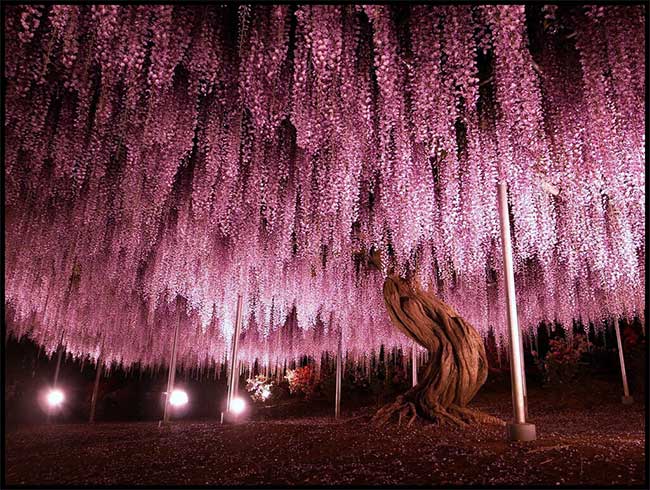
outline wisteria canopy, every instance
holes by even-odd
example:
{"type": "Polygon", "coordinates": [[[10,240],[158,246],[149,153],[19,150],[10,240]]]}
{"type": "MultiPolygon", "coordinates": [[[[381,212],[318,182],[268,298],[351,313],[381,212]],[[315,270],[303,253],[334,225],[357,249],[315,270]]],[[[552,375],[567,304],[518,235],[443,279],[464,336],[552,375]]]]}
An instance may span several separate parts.
{"type": "Polygon", "coordinates": [[[176,324],[180,322],[179,363],[194,366],[224,359],[232,337],[237,294],[244,298],[244,323],[240,356],[247,360],[289,359],[335,349],[340,331],[347,351],[364,353],[380,347],[412,344],[390,324],[381,293],[387,267],[412,275],[459,311],[484,336],[492,327],[500,339],[507,330],[496,190],[500,178],[508,182],[519,315],[522,328],[532,328],[544,321],[597,323],[613,315],[644,316],[645,221],[645,6],[591,6],[297,5],[93,5],[5,6],[5,124],[5,279],[8,331],[17,336],[28,335],[51,352],[61,341],[72,354],[97,356],[103,345],[106,362],[165,364],[176,324]],[[373,251],[381,252],[383,272],[365,266],[363,258],[373,251]]]}

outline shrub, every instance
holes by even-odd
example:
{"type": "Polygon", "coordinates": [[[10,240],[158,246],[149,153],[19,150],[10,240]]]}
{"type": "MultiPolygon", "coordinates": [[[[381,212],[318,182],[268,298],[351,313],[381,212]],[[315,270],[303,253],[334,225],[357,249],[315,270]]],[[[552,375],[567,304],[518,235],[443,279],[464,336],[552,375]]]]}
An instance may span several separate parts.
{"type": "Polygon", "coordinates": [[[549,341],[549,350],[544,358],[537,361],[540,369],[544,374],[545,381],[550,384],[559,383],[569,383],[576,380],[579,376],[582,364],[581,359],[584,353],[587,351],[590,344],[584,335],[575,335],[573,339],[557,338],[549,341]]]}
{"type": "Polygon", "coordinates": [[[285,379],[287,379],[289,386],[289,390],[291,394],[296,394],[301,395],[308,399],[313,397],[317,388],[317,383],[315,370],[312,364],[292,370],[288,370],[285,379]]]}
{"type": "Polygon", "coordinates": [[[271,397],[272,393],[273,382],[268,378],[262,374],[258,374],[253,378],[248,378],[246,388],[250,395],[253,401],[262,403],[267,401],[271,397]]]}
{"type": "Polygon", "coordinates": [[[369,387],[368,377],[364,373],[360,366],[356,366],[349,374],[346,381],[349,383],[349,387],[353,390],[367,390],[369,387]]]}

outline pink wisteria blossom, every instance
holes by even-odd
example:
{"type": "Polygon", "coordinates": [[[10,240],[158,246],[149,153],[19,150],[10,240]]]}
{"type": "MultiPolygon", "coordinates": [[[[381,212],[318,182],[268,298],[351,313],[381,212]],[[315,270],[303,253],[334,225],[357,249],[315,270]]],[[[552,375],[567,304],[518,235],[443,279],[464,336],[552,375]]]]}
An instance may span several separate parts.
{"type": "Polygon", "coordinates": [[[242,358],[270,363],[335,350],[341,331],[344,348],[359,358],[380,346],[411,345],[390,323],[381,296],[383,275],[358,263],[359,255],[376,248],[397,271],[417,271],[420,281],[453,305],[484,335],[492,326],[502,342],[506,323],[496,192],[499,178],[509,185],[520,324],[529,329],[544,321],[600,323],[610,315],[644,315],[645,247],[644,15],[642,6],[557,7],[389,5],[227,6],[88,5],[6,6],[5,298],[9,331],[16,336],[28,335],[52,352],[60,340],[73,355],[95,355],[103,342],[106,362],[165,364],[176,324],[180,324],[179,364],[200,366],[228,356],[238,293],[245,297],[242,358]],[[545,184],[559,189],[557,196],[544,191],[545,184]]]}

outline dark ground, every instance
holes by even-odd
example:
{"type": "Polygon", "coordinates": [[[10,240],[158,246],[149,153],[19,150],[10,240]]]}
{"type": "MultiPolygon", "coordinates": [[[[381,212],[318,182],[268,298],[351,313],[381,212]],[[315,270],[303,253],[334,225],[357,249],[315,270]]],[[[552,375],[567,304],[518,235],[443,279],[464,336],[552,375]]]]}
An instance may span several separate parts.
{"type": "MultiPolygon", "coordinates": [[[[329,414],[331,407],[312,403],[294,405],[293,410],[267,409],[239,426],[222,426],[214,421],[193,422],[180,421],[161,431],[154,422],[43,425],[17,428],[6,434],[5,477],[8,485],[32,484],[121,485],[294,485],[496,485],[585,485],[646,485],[645,410],[643,397],[638,397],[632,406],[620,405],[620,385],[587,383],[581,387],[535,388],[529,389],[529,414],[538,431],[538,441],[531,443],[510,443],[505,440],[503,427],[485,426],[462,429],[416,424],[409,428],[393,426],[379,430],[367,422],[376,407],[347,409],[343,400],[343,419],[337,423],[329,414]]],[[[481,392],[471,405],[507,420],[511,418],[511,393],[505,389],[481,392]]]]}

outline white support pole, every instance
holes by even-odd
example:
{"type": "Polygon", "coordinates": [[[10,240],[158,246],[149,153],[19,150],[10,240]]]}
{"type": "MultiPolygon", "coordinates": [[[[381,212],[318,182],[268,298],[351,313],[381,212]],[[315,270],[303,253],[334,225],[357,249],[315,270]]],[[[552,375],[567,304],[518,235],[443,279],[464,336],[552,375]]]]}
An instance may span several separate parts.
{"type": "Polygon", "coordinates": [[[499,216],[500,220],[505,284],[507,304],[507,317],[508,321],[512,394],[514,410],[514,421],[507,426],[509,440],[530,441],[536,439],[535,426],[526,422],[526,408],[524,396],[524,378],[523,365],[521,357],[522,351],[520,330],[518,325],[511,240],[506,183],[502,180],[498,185],[499,216]]]}
{"type": "Polygon", "coordinates": [[[527,387],[525,371],[524,343],[523,335],[520,331],[520,357],[522,377],[523,392],[524,402],[524,408],[525,418],[528,419],[528,408],[527,391],[527,387]]]}
{"type": "MultiPolygon", "coordinates": [[[[54,376],[52,388],[56,388],[58,383],[58,379],[59,375],[61,362],[64,349],[62,344],[63,334],[62,335],[61,340],[58,348],[57,359],[54,376]]],[[[48,410],[46,418],[46,421],[49,425],[51,417],[51,410],[48,410]]]]}
{"type": "Polygon", "coordinates": [[[56,388],[58,381],[63,352],[64,351],[63,344],[63,339],[65,331],[63,331],[61,335],[60,341],[58,346],[57,359],[57,363],[55,369],[54,377],[53,382],[53,388],[56,388]]]}
{"type": "Polygon", "coordinates": [[[59,345],[57,357],[57,363],[55,369],[54,377],[53,382],[53,387],[56,388],[58,381],[63,352],[64,350],[62,345],[59,345]]]}
{"type": "Polygon", "coordinates": [[[95,419],[96,405],[98,394],[98,388],[103,366],[102,358],[101,353],[97,360],[96,376],[95,379],[91,401],[90,414],[89,419],[89,423],[94,423],[95,419]]]}
{"type": "Polygon", "coordinates": [[[498,343],[497,345],[497,357],[499,368],[500,370],[502,367],[502,358],[501,347],[498,343]]]}
{"type": "Polygon", "coordinates": [[[230,364],[229,382],[227,399],[226,412],[230,413],[231,403],[236,394],[239,376],[238,353],[239,343],[239,339],[241,331],[242,317],[242,298],[241,294],[238,294],[237,301],[235,331],[233,337],[230,364]]]}
{"type": "Polygon", "coordinates": [[[337,351],[336,366],[336,378],[335,401],[335,417],[337,420],[340,416],[341,389],[342,379],[342,341],[341,334],[339,334],[338,347],[337,351]]]}
{"type": "Polygon", "coordinates": [[[622,343],[621,338],[618,318],[614,318],[614,327],[616,335],[618,350],[620,365],[623,387],[624,394],[622,398],[622,403],[627,405],[633,403],[633,398],[634,397],[630,396],[626,373],[624,356],[622,343]]]}
{"type": "Polygon", "coordinates": [[[412,346],[411,352],[412,362],[412,386],[414,387],[417,385],[418,381],[417,377],[418,369],[417,356],[417,352],[415,346],[412,346]]]}
{"type": "MultiPolygon", "coordinates": [[[[174,333],[170,363],[169,367],[167,389],[165,399],[163,419],[163,423],[168,423],[170,416],[170,401],[171,394],[174,388],[176,367],[177,351],[178,338],[180,319],[180,309],[178,312],[178,319],[176,324],[174,333]]],[[[179,302],[177,302],[177,308],[180,308],[179,302]]]]}
{"type": "Polygon", "coordinates": [[[372,378],[372,374],[373,364],[374,352],[373,354],[368,356],[368,363],[367,374],[368,384],[370,385],[372,378]]]}

